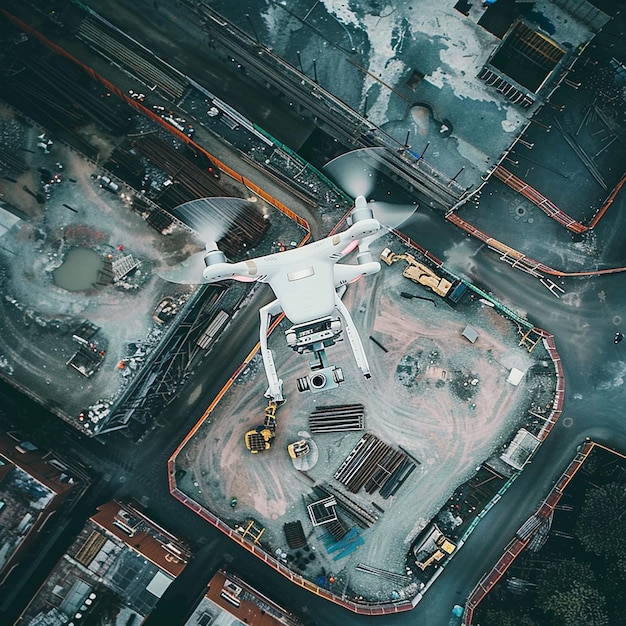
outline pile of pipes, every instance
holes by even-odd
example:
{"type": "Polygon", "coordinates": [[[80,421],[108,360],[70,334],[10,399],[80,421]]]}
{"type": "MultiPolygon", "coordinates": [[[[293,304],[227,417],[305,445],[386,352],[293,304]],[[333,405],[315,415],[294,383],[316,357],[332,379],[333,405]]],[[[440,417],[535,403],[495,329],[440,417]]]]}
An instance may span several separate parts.
{"type": "Polygon", "coordinates": [[[355,493],[364,487],[366,492],[371,494],[380,489],[380,494],[384,499],[394,494],[407,477],[415,469],[415,464],[404,451],[394,449],[370,433],[365,433],[344,461],[333,477],[343,484],[350,492],[355,493]]]}
{"type": "Polygon", "coordinates": [[[363,430],[364,426],[363,413],[364,415],[364,408],[362,404],[351,404],[347,405],[340,405],[322,406],[316,407],[309,417],[309,429],[311,433],[322,433],[363,430]]]}

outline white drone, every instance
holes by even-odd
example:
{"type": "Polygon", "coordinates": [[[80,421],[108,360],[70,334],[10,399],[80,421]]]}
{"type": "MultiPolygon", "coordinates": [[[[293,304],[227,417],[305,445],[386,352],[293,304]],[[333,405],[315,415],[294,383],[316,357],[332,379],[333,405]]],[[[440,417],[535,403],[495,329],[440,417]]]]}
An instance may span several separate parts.
{"type": "MultiPolygon", "coordinates": [[[[301,247],[230,264],[214,242],[207,243],[205,251],[194,256],[180,266],[164,273],[163,277],[174,282],[189,283],[212,283],[227,280],[268,283],[276,296],[275,300],[260,309],[260,345],[265,371],[269,386],[265,395],[279,402],[283,402],[282,381],[277,374],[272,352],[268,347],[267,336],[272,317],[283,312],[293,325],[285,332],[287,344],[300,353],[311,351],[317,359],[311,362],[311,375],[297,379],[298,390],[318,392],[337,387],[344,379],[341,368],[328,364],[325,350],[339,340],[344,326],[357,365],[366,378],[372,377],[361,340],[348,310],[341,300],[337,290],[360,277],[377,273],[381,265],[374,260],[368,246],[379,234],[383,225],[374,216],[372,206],[363,195],[359,195],[348,218],[349,227],[345,230],[301,247]],[[338,263],[357,248],[356,264],[338,263]]],[[[196,232],[206,231],[206,211],[217,202],[242,203],[247,201],[230,198],[207,198],[189,202],[178,207],[174,213],[196,232]]],[[[401,221],[409,217],[404,209],[401,221]]]]}

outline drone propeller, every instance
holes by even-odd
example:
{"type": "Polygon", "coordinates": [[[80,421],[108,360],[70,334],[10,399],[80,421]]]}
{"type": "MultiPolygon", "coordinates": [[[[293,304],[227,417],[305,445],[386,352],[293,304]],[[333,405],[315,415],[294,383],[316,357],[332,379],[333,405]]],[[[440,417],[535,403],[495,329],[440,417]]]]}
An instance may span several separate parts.
{"type": "Polygon", "coordinates": [[[203,271],[206,266],[204,259],[207,252],[203,251],[192,255],[182,262],[159,272],[158,275],[169,282],[181,284],[202,284],[209,281],[204,280],[203,275],[203,271]]]}
{"type": "Polygon", "coordinates": [[[384,178],[382,174],[385,163],[386,148],[363,148],[340,155],[324,166],[323,172],[352,198],[363,196],[369,200],[368,205],[371,209],[375,218],[385,226],[392,229],[398,227],[413,215],[417,208],[417,204],[399,204],[381,201],[376,198],[376,190],[384,186],[384,178]]]}
{"type": "Polygon", "coordinates": [[[235,224],[241,215],[249,206],[251,201],[246,199],[226,197],[210,197],[190,201],[176,207],[171,213],[175,217],[196,233],[202,242],[216,242],[226,235],[227,231],[235,224]]]}
{"type": "Polygon", "coordinates": [[[374,257],[369,248],[372,243],[387,233],[387,231],[392,229],[397,228],[411,217],[417,209],[417,205],[396,204],[387,202],[373,201],[366,205],[371,208],[373,216],[384,226],[376,233],[363,238],[358,242],[358,253],[357,258],[359,263],[365,263],[373,261],[374,257]]]}
{"type": "Polygon", "coordinates": [[[376,161],[380,159],[379,148],[364,148],[342,154],[327,163],[323,168],[323,172],[332,180],[346,193],[352,198],[362,196],[369,198],[376,186],[378,168],[376,161]]]}
{"type": "Polygon", "coordinates": [[[371,202],[374,217],[385,226],[390,229],[398,228],[411,217],[417,209],[417,204],[397,204],[389,202],[375,200],[371,202]]]}
{"type": "Polygon", "coordinates": [[[206,257],[211,257],[216,261],[225,260],[223,253],[218,249],[217,242],[224,237],[230,228],[236,224],[241,215],[250,205],[251,201],[246,199],[225,197],[215,197],[193,200],[178,206],[171,212],[173,216],[192,230],[205,245],[205,250],[194,254],[179,264],[168,268],[158,274],[167,281],[182,284],[201,284],[207,282],[203,277],[203,271],[207,265],[206,257]]]}

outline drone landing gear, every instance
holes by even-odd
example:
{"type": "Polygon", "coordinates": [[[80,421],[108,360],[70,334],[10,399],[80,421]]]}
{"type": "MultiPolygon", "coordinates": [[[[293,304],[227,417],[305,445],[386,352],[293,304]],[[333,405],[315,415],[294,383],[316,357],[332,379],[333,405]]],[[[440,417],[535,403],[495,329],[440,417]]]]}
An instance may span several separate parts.
{"type": "Polygon", "coordinates": [[[269,386],[265,394],[266,397],[278,403],[284,402],[284,398],[282,392],[282,379],[278,378],[272,352],[268,347],[267,338],[270,323],[272,316],[277,315],[283,311],[278,298],[260,309],[260,347],[265,371],[269,386]]]}
{"type": "MultiPolygon", "coordinates": [[[[313,352],[314,358],[310,363],[311,374],[297,379],[297,387],[300,392],[307,391],[317,393],[338,387],[345,380],[342,369],[334,365],[329,365],[325,349],[342,340],[344,326],[353,353],[358,366],[366,379],[371,377],[368,361],[356,327],[348,310],[337,293],[335,293],[335,307],[340,316],[329,316],[293,326],[285,332],[287,343],[292,349],[300,353],[313,352]]],[[[284,400],[282,389],[282,380],[278,378],[272,352],[268,347],[267,335],[272,317],[279,314],[282,310],[279,300],[275,300],[260,309],[260,345],[268,386],[265,396],[281,404],[284,400]]]]}
{"type": "Polygon", "coordinates": [[[337,293],[335,293],[335,304],[337,309],[344,319],[346,328],[346,333],[357,364],[366,379],[371,378],[371,373],[363,345],[353,320],[348,310],[337,293]]]}

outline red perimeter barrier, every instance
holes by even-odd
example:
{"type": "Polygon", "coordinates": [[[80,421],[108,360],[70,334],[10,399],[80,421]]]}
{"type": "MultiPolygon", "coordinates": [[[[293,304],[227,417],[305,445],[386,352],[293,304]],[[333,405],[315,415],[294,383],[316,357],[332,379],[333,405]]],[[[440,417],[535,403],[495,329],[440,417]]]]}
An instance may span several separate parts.
{"type": "Polygon", "coordinates": [[[493,172],[495,176],[510,187],[523,195],[550,217],[564,226],[569,230],[576,233],[582,233],[594,228],[612,204],[615,198],[626,182],[626,172],[601,207],[599,207],[594,216],[587,225],[580,223],[563,211],[537,190],[520,179],[499,164],[493,172]]]}
{"type": "MultiPolygon", "coordinates": [[[[504,553],[492,568],[479,582],[471,593],[466,603],[463,626],[472,626],[473,615],[476,608],[489,592],[502,577],[513,562],[531,540],[534,534],[532,533],[524,539],[516,537],[508,544],[504,553]]],[[[566,487],[587,458],[596,444],[590,441],[586,441],[581,449],[570,463],[565,471],[558,480],[542,504],[534,515],[540,518],[546,518],[553,512],[561,497],[566,487]]]]}

